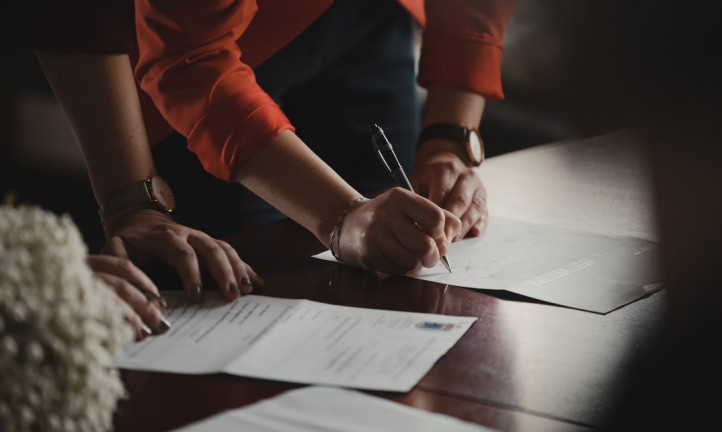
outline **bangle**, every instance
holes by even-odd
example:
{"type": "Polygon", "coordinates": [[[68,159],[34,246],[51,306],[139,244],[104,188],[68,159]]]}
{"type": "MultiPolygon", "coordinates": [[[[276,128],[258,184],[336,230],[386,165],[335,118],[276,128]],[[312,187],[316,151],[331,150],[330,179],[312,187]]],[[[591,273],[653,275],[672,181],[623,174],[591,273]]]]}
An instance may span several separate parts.
{"type": "Polygon", "coordinates": [[[353,200],[348,204],[344,210],[339,216],[333,228],[330,240],[329,248],[333,256],[340,262],[343,260],[340,257],[340,253],[337,253],[334,249],[334,240],[341,228],[346,216],[350,210],[355,204],[359,202],[369,200],[364,197],[360,197],[353,200]]]}

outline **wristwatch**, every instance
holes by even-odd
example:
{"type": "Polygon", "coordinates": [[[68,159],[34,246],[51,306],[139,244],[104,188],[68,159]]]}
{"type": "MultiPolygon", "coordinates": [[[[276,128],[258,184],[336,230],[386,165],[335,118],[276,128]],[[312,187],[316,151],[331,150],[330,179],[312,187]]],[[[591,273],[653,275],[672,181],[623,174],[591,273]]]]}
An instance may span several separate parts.
{"type": "Polygon", "coordinates": [[[175,200],[172,191],[166,182],[159,176],[156,175],[148,179],[131,185],[112,193],[106,197],[99,210],[101,221],[105,224],[110,218],[119,216],[141,207],[146,206],[150,208],[156,208],[161,211],[168,214],[172,212],[175,208],[175,200]]]}
{"type": "Polygon", "coordinates": [[[478,129],[451,123],[438,123],[427,126],[422,132],[417,145],[420,146],[425,142],[432,139],[442,139],[455,142],[462,146],[467,157],[467,165],[470,167],[476,167],[480,165],[485,157],[484,146],[479,134],[478,129]]]}

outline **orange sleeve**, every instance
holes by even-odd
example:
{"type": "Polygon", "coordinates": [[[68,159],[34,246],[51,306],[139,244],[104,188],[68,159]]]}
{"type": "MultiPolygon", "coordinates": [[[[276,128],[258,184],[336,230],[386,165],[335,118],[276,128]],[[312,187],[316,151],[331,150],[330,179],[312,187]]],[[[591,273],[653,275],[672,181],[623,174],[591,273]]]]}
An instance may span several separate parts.
{"type": "Polygon", "coordinates": [[[446,85],[470,90],[481,94],[491,101],[502,99],[501,70],[502,39],[515,4],[515,0],[425,0],[426,25],[424,30],[418,80],[419,84],[425,87],[436,85],[446,85]]]}
{"type": "Polygon", "coordinates": [[[232,181],[234,172],[256,152],[284,130],[294,129],[276,103],[258,86],[252,69],[241,61],[241,53],[236,41],[249,25],[257,10],[256,0],[136,0],[135,16],[140,56],[134,71],[142,89],[149,94],[164,117],[177,131],[187,137],[189,149],[197,155],[206,170],[221,180],[232,181]]]}

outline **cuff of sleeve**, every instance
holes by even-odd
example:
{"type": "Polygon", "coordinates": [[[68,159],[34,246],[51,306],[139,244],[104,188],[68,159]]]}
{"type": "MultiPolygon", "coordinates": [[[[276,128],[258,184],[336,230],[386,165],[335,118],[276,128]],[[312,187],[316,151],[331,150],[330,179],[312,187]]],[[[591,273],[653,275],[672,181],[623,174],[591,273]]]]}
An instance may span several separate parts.
{"type": "Polygon", "coordinates": [[[427,31],[424,35],[424,39],[420,58],[418,82],[420,86],[427,87],[437,85],[446,85],[470,90],[482,94],[488,101],[496,101],[504,98],[501,83],[501,64],[502,46],[501,41],[487,34],[467,33],[451,33],[436,31],[427,31]]]}
{"type": "Polygon", "coordinates": [[[223,181],[235,181],[234,175],[238,168],[279,134],[283,130],[296,131],[278,105],[266,94],[261,91],[256,97],[250,98],[245,93],[243,98],[237,94],[229,97],[215,106],[196,126],[188,136],[188,148],[198,156],[206,171],[223,181]]]}

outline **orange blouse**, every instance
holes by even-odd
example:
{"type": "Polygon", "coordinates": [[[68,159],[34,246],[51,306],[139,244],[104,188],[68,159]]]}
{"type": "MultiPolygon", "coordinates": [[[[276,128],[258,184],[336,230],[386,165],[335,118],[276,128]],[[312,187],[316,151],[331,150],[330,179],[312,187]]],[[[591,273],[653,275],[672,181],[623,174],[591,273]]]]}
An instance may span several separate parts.
{"type": "MultiPolygon", "coordinates": [[[[233,181],[233,172],[281,131],[294,128],[278,106],[256,83],[253,69],[296,37],[330,6],[331,0],[136,0],[135,16],[139,55],[134,73],[142,89],[148,93],[165,120],[188,139],[189,147],[200,159],[206,170],[222,180],[233,181]]],[[[502,38],[514,6],[514,0],[399,0],[424,27],[418,82],[421,86],[448,85],[478,92],[491,101],[503,98],[500,75],[502,38]]],[[[161,137],[166,130],[158,117],[146,110],[146,120],[151,140],[161,137]]]]}

